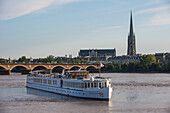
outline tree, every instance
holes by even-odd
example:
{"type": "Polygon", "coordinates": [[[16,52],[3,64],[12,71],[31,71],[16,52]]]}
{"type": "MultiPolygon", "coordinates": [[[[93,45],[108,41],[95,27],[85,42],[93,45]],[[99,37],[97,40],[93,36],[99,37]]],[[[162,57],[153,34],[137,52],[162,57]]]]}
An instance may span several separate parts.
{"type": "Polygon", "coordinates": [[[156,63],[156,59],[154,55],[144,55],[140,60],[140,62],[144,65],[151,65],[152,63],[156,63]]]}
{"type": "Polygon", "coordinates": [[[121,68],[122,66],[122,71],[126,72],[127,70],[128,65],[129,64],[126,63],[122,64],[121,68]]]}
{"type": "Polygon", "coordinates": [[[110,71],[110,72],[114,70],[114,65],[112,64],[106,64],[104,68],[107,70],[105,71],[110,71]]]}
{"type": "Polygon", "coordinates": [[[144,55],[140,60],[140,64],[141,70],[145,71],[149,71],[149,67],[154,63],[156,63],[156,59],[154,55],[144,55]]]}
{"type": "Polygon", "coordinates": [[[134,62],[130,62],[128,65],[128,72],[135,72],[136,71],[136,67],[135,69],[136,65],[134,62]]]}
{"type": "Polygon", "coordinates": [[[117,64],[116,67],[116,71],[121,71],[121,64],[117,64]]]}
{"type": "Polygon", "coordinates": [[[88,61],[87,60],[83,60],[85,61],[83,62],[87,64],[88,61]]]}
{"type": "Polygon", "coordinates": [[[0,63],[7,63],[7,60],[5,59],[0,59],[0,63]]]}
{"type": "Polygon", "coordinates": [[[84,59],[80,59],[82,60],[79,62],[84,63],[84,59]]]}
{"type": "Polygon", "coordinates": [[[57,63],[62,64],[64,63],[63,60],[61,60],[61,59],[57,61],[57,63]]]}
{"type": "Polygon", "coordinates": [[[168,58],[168,70],[170,73],[170,55],[168,58]]]}
{"type": "Polygon", "coordinates": [[[25,63],[29,61],[27,60],[26,56],[22,56],[22,57],[18,59],[18,62],[25,62],[25,63]]]}
{"type": "Polygon", "coordinates": [[[15,63],[18,61],[15,59],[13,59],[12,62],[15,63]]]}
{"type": "Polygon", "coordinates": [[[112,63],[114,65],[117,63],[113,60],[112,63]]]}
{"type": "Polygon", "coordinates": [[[155,72],[161,72],[163,69],[163,63],[152,63],[149,68],[150,68],[150,71],[155,72]]]}
{"type": "Polygon", "coordinates": [[[75,63],[75,59],[72,59],[72,63],[74,64],[75,63]]]}
{"type": "Polygon", "coordinates": [[[76,58],[75,63],[79,64],[81,62],[78,58],[77,60],[76,58]]]}
{"type": "Polygon", "coordinates": [[[49,63],[54,62],[55,62],[54,56],[53,55],[49,55],[48,57],[47,55],[47,62],[51,62],[49,63]]]}

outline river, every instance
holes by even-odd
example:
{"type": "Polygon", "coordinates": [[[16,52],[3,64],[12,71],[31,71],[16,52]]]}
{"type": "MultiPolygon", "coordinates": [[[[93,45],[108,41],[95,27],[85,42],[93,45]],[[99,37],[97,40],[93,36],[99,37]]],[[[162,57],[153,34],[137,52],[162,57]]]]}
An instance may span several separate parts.
{"type": "Polygon", "coordinates": [[[66,96],[56,94],[24,87],[26,86],[26,75],[12,75],[10,76],[0,75],[0,113],[170,113],[170,74],[140,74],[132,73],[134,74],[126,73],[105,73],[101,76],[111,77],[114,88],[112,99],[109,101],[103,101],[77,98],[66,96]]]}

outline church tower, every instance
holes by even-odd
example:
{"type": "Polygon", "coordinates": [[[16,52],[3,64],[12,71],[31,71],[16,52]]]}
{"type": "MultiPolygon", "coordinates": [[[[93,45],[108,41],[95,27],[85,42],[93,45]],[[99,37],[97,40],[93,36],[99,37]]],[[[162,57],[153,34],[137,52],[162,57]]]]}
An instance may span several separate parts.
{"type": "Polygon", "coordinates": [[[135,56],[136,54],[136,47],[135,40],[135,36],[133,32],[133,23],[132,16],[132,12],[131,10],[130,24],[130,31],[128,37],[128,48],[127,55],[131,56],[135,56]]]}

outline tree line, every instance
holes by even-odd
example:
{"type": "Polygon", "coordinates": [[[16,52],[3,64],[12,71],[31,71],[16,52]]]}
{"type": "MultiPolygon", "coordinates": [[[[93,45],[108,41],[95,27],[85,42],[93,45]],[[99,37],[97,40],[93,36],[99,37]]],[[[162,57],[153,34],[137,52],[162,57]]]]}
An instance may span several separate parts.
{"type": "Polygon", "coordinates": [[[134,72],[141,73],[148,73],[152,72],[155,73],[170,72],[170,56],[168,59],[168,63],[156,63],[156,59],[154,55],[144,55],[140,60],[140,62],[130,62],[128,65],[127,63],[121,64],[116,64],[115,61],[111,61],[113,62],[109,64],[105,64],[105,66],[101,69],[103,73],[104,72],[123,72],[136,73],[134,72]]]}
{"type": "MultiPolygon", "coordinates": [[[[62,64],[65,62],[63,60],[59,58],[60,59],[55,60],[55,57],[52,55],[50,55],[45,58],[41,58],[35,59],[37,60],[33,63],[51,63],[62,64]]],[[[29,60],[32,60],[25,57],[27,56],[24,56],[20,57],[21,58],[11,60],[11,63],[27,63],[34,62],[29,60]]],[[[68,59],[68,61],[65,61],[68,63],[79,64],[86,63],[84,64],[88,63],[88,61],[83,59],[84,58],[80,59],[76,59],[72,58],[73,59],[68,59]]],[[[10,62],[6,59],[0,59],[0,63],[8,63],[10,62]]]]}

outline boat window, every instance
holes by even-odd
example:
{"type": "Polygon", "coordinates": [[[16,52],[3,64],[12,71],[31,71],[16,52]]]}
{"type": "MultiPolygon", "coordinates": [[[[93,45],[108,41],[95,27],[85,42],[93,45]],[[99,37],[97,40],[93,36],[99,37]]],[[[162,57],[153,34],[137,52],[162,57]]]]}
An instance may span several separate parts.
{"type": "Polygon", "coordinates": [[[95,82],[94,83],[94,87],[97,87],[97,84],[99,83],[95,82]]]}
{"type": "Polygon", "coordinates": [[[88,83],[88,87],[90,87],[90,83],[88,83]]]}
{"type": "Polygon", "coordinates": [[[57,85],[57,80],[54,80],[53,83],[53,85],[57,85]]]}
{"type": "Polygon", "coordinates": [[[48,84],[51,84],[51,80],[48,80],[48,84]]]}
{"type": "Polygon", "coordinates": [[[87,88],[87,83],[85,83],[85,88],[87,88]]]}
{"type": "Polygon", "coordinates": [[[100,81],[99,84],[99,88],[102,88],[101,83],[100,81]]]}
{"type": "Polygon", "coordinates": [[[43,81],[44,84],[47,84],[47,80],[45,78],[43,81]]]}
{"type": "Polygon", "coordinates": [[[91,87],[93,87],[93,81],[91,84],[91,87]]]}
{"type": "Polygon", "coordinates": [[[81,88],[84,88],[84,84],[82,82],[81,84],[81,88]]]}

